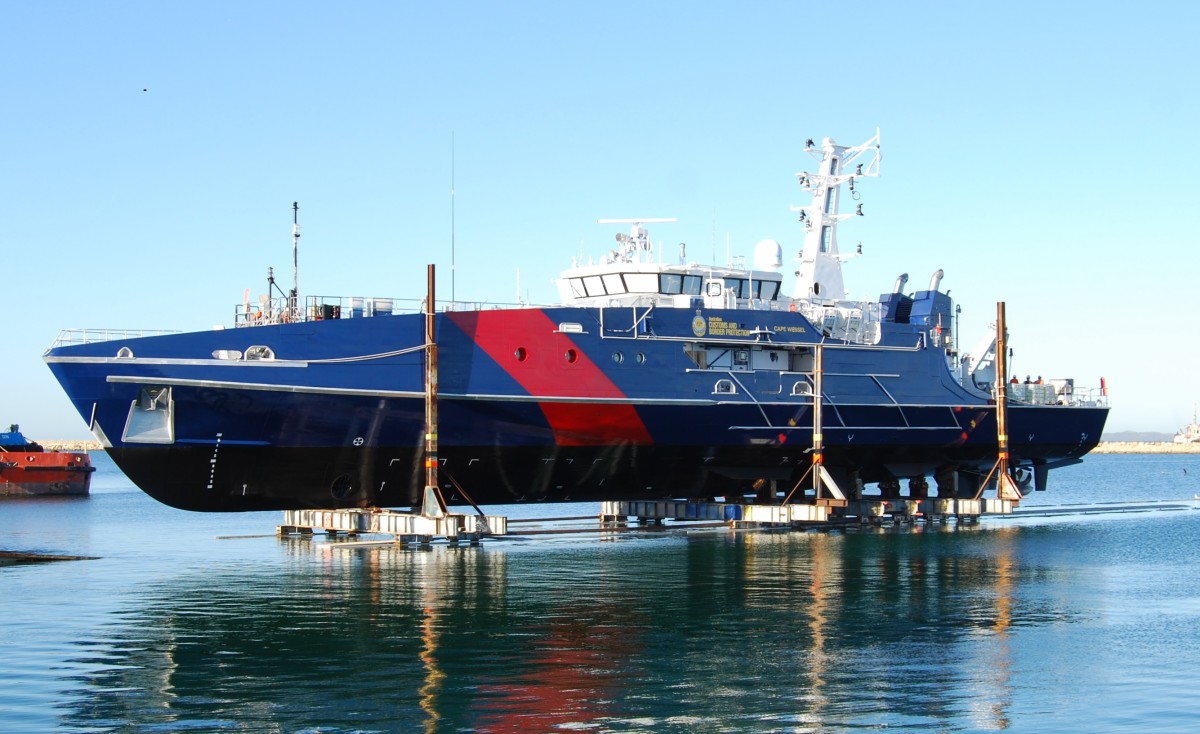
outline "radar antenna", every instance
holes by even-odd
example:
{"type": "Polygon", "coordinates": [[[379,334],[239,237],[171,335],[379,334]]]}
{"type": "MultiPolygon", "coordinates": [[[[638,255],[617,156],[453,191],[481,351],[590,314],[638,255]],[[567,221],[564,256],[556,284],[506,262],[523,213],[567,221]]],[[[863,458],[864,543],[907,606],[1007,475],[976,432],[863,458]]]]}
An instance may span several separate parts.
{"type": "Polygon", "coordinates": [[[608,259],[609,263],[616,262],[637,263],[654,261],[650,254],[654,250],[647,231],[643,225],[649,223],[673,223],[679,221],[675,218],[618,218],[614,219],[598,219],[597,224],[631,224],[630,234],[618,233],[615,238],[619,244],[618,248],[610,251],[608,259]]]}

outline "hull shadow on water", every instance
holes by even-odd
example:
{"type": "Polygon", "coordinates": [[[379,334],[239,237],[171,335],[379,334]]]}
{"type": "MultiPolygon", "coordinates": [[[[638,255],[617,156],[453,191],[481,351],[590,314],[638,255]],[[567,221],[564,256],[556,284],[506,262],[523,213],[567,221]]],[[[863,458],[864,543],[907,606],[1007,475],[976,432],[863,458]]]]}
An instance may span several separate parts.
{"type": "Polygon", "coordinates": [[[1060,628],[1088,620],[1088,609],[1048,589],[1060,580],[1025,549],[1035,528],[946,528],[898,532],[682,535],[611,542],[541,542],[419,552],[389,546],[340,549],[316,541],[282,541],[275,560],[151,583],[137,590],[113,622],[112,643],[88,654],[95,670],[71,682],[71,700],[61,711],[61,725],[80,728],[305,730],[545,731],[554,729],[651,730],[806,730],[859,725],[942,730],[1009,728],[1013,698],[1013,635],[1023,627],[1060,628]]]}

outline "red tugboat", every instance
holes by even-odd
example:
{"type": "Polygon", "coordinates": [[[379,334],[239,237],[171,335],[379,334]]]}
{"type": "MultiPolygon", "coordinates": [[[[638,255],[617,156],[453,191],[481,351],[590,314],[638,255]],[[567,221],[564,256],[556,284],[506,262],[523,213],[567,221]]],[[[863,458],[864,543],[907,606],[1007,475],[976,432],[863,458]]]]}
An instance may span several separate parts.
{"type": "Polygon", "coordinates": [[[87,452],[48,451],[38,443],[26,439],[21,433],[18,425],[12,424],[7,432],[0,432],[0,496],[85,495],[89,492],[91,476],[94,470],[87,452]]]}

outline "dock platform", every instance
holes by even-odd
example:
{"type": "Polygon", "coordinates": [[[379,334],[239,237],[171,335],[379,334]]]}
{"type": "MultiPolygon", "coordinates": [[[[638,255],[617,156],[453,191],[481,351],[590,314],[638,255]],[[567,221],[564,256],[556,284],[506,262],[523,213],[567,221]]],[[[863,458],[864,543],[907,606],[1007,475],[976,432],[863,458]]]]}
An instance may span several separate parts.
{"type": "Polygon", "coordinates": [[[463,541],[476,545],[483,539],[510,536],[510,523],[521,527],[511,533],[517,537],[541,535],[590,534],[696,528],[741,530],[756,529],[818,529],[856,525],[909,524],[919,522],[945,522],[976,523],[985,514],[1013,515],[1016,502],[999,499],[956,499],[952,498],[896,499],[869,498],[837,501],[764,504],[687,500],[631,501],[601,501],[598,515],[563,518],[511,519],[501,515],[441,513],[426,514],[385,509],[287,510],[276,532],[280,536],[305,536],[320,532],[329,535],[391,535],[394,542],[428,545],[437,537],[455,545],[463,541]]]}
{"type": "Polygon", "coordinates": [[[319,530],[327,535],[342,534],[352,535],[367,534],[380,534],[391,535],[398,541],[428,544],[434,538],[444,538],[454,545],[462,540],[476,545],[483,536],[504,536],[507,532],[507,517],[494,515],[472,515],[448,513],[437,516],[373,508],[334,510],[285,510],[282,524],[276,528],[280,536],[310,534],[319,530]]]}

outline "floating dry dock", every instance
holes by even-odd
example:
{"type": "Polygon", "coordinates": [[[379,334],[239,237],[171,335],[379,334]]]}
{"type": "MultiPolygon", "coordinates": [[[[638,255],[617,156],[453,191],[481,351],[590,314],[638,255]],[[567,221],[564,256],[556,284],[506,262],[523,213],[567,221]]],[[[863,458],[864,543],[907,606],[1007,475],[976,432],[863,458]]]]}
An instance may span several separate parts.
{"type": "Polygon", "coordinates": [[[454,546],[464,540],[475,546],[485,537],[528,537],[552,535],[593,534],[727,528],[731,530],[804,530],[948,523],[952,519],[959,524],[974,525],[984,516],[1013,519],[1151,513],[1200,510],[1200,496],[1189,499],[1090,503],[1041,506],[1019,509],[1012,500],[936,498],[922,499],[868,499],[848,501],[844,507],[808,504],[774,505],[684,501],[612,501],[600,503],[599,515],[509,519],[502,516],[449,514],[439,519],[389,510],[287,511],[278,532],[281,536],[310,536],[317,531],[331,536],[369,534],[393,535],[393,540],[341,543],[339,547],[396,542],[427,546],[436,538],[445,538],[454,546]]]}
{"type": "Polygon", "coordinates": [[[425,514],[398,512],[391,509],[362,509],[320,510],[285,510],[283,523],[276,529],[279,535],[305,534],[320,531],[328,535],[343,533],[350,535],[367,534],[389,534],[398,540],[428,543],[434,538],[444,538],[455,544],[462,540],[475,544],[484,536],[502,536],[507,534],[507,517],[491,515],[471,515],[448,513],[425,514]]]}
{"type": "Polygon", "coordinates": [[[522,528],[511,533],[518,536],[581,533],[604,533],[661,528],[808,529],[854,525],[910,524],[915,522],[944,523],[952,519],[961,523],[977,523],[983,514],[1012,515],[1016,502],[1003,499],[966,499],[944,498],[912,499],[884,499],[872,498],[838,502],[779,504],[743,504],[724,502],[672,501],[602,501],[598,516],[513,519],[498,515],[434,514],[409,513],[383,509],[301,510],[285,511],[283,522],[276,530],[281,536],[304,535],[320,532],[330,535],[380,534],[393,536],[394,541],[426,545],[441,537],[454,545],[464,541],[474,545],[484,538],[510,535],[510,525],[521,524],[522,528]],[[597,521],[583,526],[566,523],[581,520],[597,521]]]}

